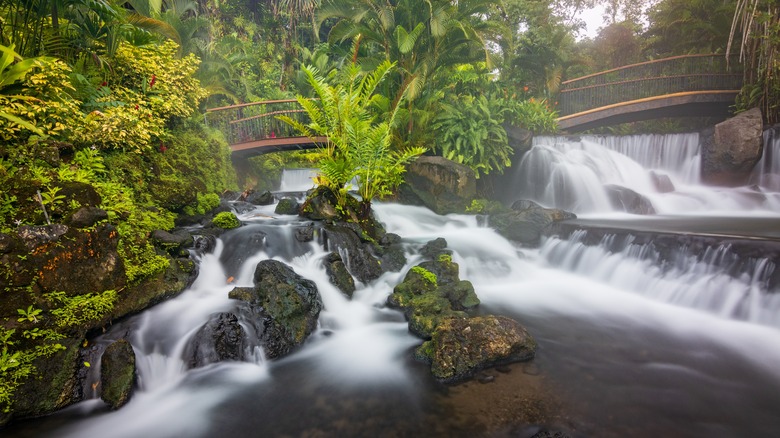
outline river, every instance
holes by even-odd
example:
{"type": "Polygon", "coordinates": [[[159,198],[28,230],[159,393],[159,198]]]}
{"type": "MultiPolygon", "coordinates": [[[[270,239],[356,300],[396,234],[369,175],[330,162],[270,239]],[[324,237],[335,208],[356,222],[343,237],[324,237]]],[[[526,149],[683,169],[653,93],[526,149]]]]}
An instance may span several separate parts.
{"type": "Polygon", "coordinates": [[[201,273],[191,288],[175,298],[114,326],[101,342],[127,336],[138,356],[139,387],[129,404],[113,413],[98,399],[88,400],[56,414],[11,426],[9,437],[152,437],[501,436],[530,437],[540,432],[560,432],[572,437],[771,437],[780,429],[780,312],[774,260],[756,255],[745,261],[728,241],[752,240],[773,245],[780,237],[780,140],[767,133],[765,155],[748,186],[730,189],[707,187],[700,182],[697,134],[627,137],[541,138],[514,172],[509,198],[528,199],[577,212],[574,232],[545,236],[540,249],[518,248],[471,215],[437,215],[421,207],[377,203],[375,212],[388,231],[401,235],[410,260],[402,272],[386,274],[369,284],[361,284],[351,301],[329,283],[321,262],[326,254],[316,243],[300,244],[293,237],[295,226],[305,223],[293,216],[274,217],[272,205],[241,215],[244,226],[223,235],[212,253],[198,255],[201,273]],[[412,349],[421,342],[408,333],[402,314],[384,306],[385,299],[406,271],[422,259],[418,252],[425,241],[445,237],[464,278],[472,282],[482,302],[479,312],[508,315],[524,324],[540,345],[534,360],[487,371],[468,383],[448,387],[432,381],[426,366],[411,359],[412,349]],[[289,263],[298,274],[315,281],[325,302],[318,329],[300,351],[280,360],[266,361],[259,351],[251,363],[222,363],[188,371],[181,357],[188,339],[214,313],[233,309],[227,293],[235,286],[251,286],[254,265],[270,257],[289,263]],[[700,233],[717,242],[699,249],[685,246],[663,252],[634,238],[630,230],[681,235],[700,233]],[[647,197],[656,214],[635,216],[615,209],[604,185],[620,185],[647,197]]]}

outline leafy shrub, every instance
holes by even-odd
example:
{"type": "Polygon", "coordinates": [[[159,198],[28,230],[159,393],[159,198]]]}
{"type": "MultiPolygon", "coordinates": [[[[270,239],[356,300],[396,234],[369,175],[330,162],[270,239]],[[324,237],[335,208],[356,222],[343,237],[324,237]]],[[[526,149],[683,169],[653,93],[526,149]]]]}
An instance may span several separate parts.
{"type": "Polygon", "coordinates": [[[536,135],[543,134],[553,134],[558,131],[557,119],[558,115],[556,111],[552,110],[545,99],[537,99],[531,98],[527,100],[522,100],[510,99],[506,101],[507,113],[507,120],[512,124],[526,129],[532,132],[536,135]]]}
{"type": "Polygon", "coordinates": [[[504,118],[504,111],[500,100],[482,95],[475,97],[468,94],[450,96],[440,107],[441,111],[432,124],[435,133],[436,141],[435,152],[448,159],[469,166],[480,176],[496,170],[501,171],[511,164],[512,149],[509,145],[506,132],[502,125],[504,118]]]}

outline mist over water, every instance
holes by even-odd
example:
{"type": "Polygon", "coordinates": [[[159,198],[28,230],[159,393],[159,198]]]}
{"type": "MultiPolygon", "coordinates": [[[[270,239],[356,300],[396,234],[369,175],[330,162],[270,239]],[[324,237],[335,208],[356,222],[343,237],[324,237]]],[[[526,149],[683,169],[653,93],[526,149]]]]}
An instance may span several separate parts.
{"type": "MultiPolygon", "coordinates": [[[[656,248],[607,235],[598,244],[586,244],[587,229],[565,238],[551,234],[538,249],[517,247],[471,215],[438,215],[425,208],[378,202],[374,211],[388,231],[402,236],[409,262],[401,271],[359,286],[351,301],[329,282],[322,263],[326,254],[317,243],[301,244],[294,239],[295,227],[307,224],[296,217],[277,218],[270,205],[239,216],[246,225],[221,236],[213,253],[199,255],[200,273],[194,284],[179,296],[114,326],[102,342],[127,336],[137,354],[139,387],[128,405],[112,413],[99,400],[91,399],[56,415],[15,427],[14,436],[84,437],[337,436],[530,436],[518,432],[527,424],[516,424],[500,433],[465,428],[458,421],[479,424],[481,416],[463,419],[454,414],[448,390],[433,383],[425,366],[411,360],[411,350],[422,342],[409,334],[402,314],[384,306],[388,295],[409,269],[421,261],[421,245],[440,236],[446,239],[462,278],[472,282],[481,301],[480,312],[509,315],[527,326],[540,345],[533,363],[547,387],[559,399],[564,420],[540,425],[567,431],[573,436],[624,437],[772,436],[780,427],[780,299],[769,279],[777,267],[765,257],[743,261],[726,245],[701,252],[683,247],[671,258],[662,256],[656,248]],[[264,259],[278,259],[317,284],[324,304],[318,328],[302,349],[280,360],[268,361],[259,353],[248,363],[220,363],[189,371],[182,357],[188,341],[213,313],[231,311],[236,305],[227,295],[234,286],[251,286],[255,264],[264,259]]],[[[515,171],[520,198],[533,199],[545,205],[571,209],[590,218],[635,218],[614,208],[603,186],[614,183],[646,196],[658,212],[667,215],[736,216],[780,216],[777,180],[780,141],[770,132],[768,152],[754,175],[755,186],[732,189],[711,188],[700,184],[698,137],[694,134],[662,136],[586,137],[574,142],[558,138],[541,138],[515,171]],[[659,174],[669,178],[674,190],[658,190],[659,174]]],[[[498,375],[489,388],[503,388],[508,376],[498,375]]]]}

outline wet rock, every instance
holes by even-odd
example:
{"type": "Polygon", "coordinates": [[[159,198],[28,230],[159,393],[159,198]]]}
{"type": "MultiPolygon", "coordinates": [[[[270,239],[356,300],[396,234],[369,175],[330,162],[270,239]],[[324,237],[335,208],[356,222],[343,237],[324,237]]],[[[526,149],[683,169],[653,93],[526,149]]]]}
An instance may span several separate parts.
{"type": "Polygon", "coordinates": [[[224,361],[240,361],[245,360],[247,340],[246,330],[239,324],[238,317],[232,313],[223,312],[212,315],[209,319],[196,333],[192,338],[184,354],[184,360],[191,369],[213,363],[224,361]]]}
{"type": "Polygon", "coordinates": [[[400,186],[398,192],[400,202],[424,206],[439,214],[444,214],[456,212],[464,212],[476,195],[476,176],[473,170],[466,166],[438,156],[421,156],[408,165],[405,177],[405,183],[400,186]]]}
{"type": "Polygon", "coordinates": [[[339,212],[336,208],[337,200],[334,194],[324,186],[320,186],[310,193],[300,210],[300,215],[309,219],[320,221],[326,221],[338,219],[340,216],[339,212]]]}
{"type": "Polygon", "coordinates": [[[86,207],[82,207],[71,214],[63,221],[69,226],[77,228],[87,228],[91,227],[97,223],[108,219],[108,215],[107,212],[97,207],[88,206],[86,207]]]}
{"type": "Polygon", "coordinates": [[[415,357],[430,364],[433,376],[442,382],[455,382],[470,378],[477,372],[492,366],[532,359],[535,353],[536,343],[527,330],[514,320],[501,316],[488,316],[468,318],[455,317],[442,320],[435,330],[430,340],[425,342],[415,352],[415,357]]]}
{"type": "Polygon", "coordinates": [[[101,398],[113,409],[118,409],[128,402],[131,396],[135,381],[136,373],[136,358],[132,347],[128,341],[120,339],[107,347],[101,358],[101,398]]]}
{"type": "MultiPolygon", "coordinates": [[[[232,203],[233,210],[239,215],[248,213],[254,210],[257,207],[253,204],[248,202],[239,202],[232,203]]],[[[229,209],[225,211],[230,211],[229,209]]]]}
{"type": "Polygon", "coordinates": [[[287,354],[303,343],[316,327],[319,314],[322,308],[322,302],[315,283],[298,275],[289,267],[283,263],[273,260],[265,260],[258,263],[254,276],[255,288],[236,288],[229,294],[230,298],[246,302],[257,321],[261,321],[262,330],[257,330],[267,358],[276,358],[287,354]]]}
{"type": "Polygon", "coordinates": [[[544,208],[539,204],[534,201],[522,199],[514,201],[510,208],[515,211],[521,211],[531,209],[539,209],[544,208]]]}
{"type": "Polygon", "coordinates": [[[163,230],[156,230],[152,232],[150,237],[156,246],[163,249],[173,256],[183,255],[187,256],[186,248],[192,246],[194,242],[193,236],[183,230],[177,230],[174,234],[163,230]]]}
{"type": "Polygon", "coordinates": [[[651,171],[650,174],[651,180],[656,190],[660,193],[669,193],[675,191],[675,188],[669,176],[665,174],[658,173],[655,171],[651,171]]]}
{"type": "Polygon", "coordinates": [[[312,241],[314,238],[314,227],[313,223],[310,223],[305,226],[295,228],[295,236],[296,240],[303,243],[312,241]]]}
{"type": "Polygon", "coordinates": [[[523,205],[515,203],[518,208],[522,206],[527,206],[528,208],[517,210],[513,205],[513,211],[489,216],[488,220],[488,224],[500,234],[506,238],[527,246],[535,246],[539,245],[544,229],[555,222],[577,218],[574,214],[563,210],[543,208],[530,201],[524,201],[523,205]]]}
{"type": "Polygon", "coordinates": [[[380,246],[376,249],[380,258],[381,267],[384,272],[398,272],[406,265],[407,261],[406,254],[401,242],[401,237],[396,234],[388,233],[380,240],[380,246]]]}
{"type": "Polygon", "coordinates": [[[347,259],[345,263],[350,274],[364,283],[378,278],[383,272],[379,259],[373,254],[373,245],[367,242],[362,241],[359,234],[359,231],[345,223],[338,223],[324,226],[325,244],[325,249],[329,251],[336,252],[340,254],[346,254],[347,259]]]}
{"type": "Polygon", "coordinates": [[[622,186],[609,184],[604,186],[607,194],[614,208],[619,209],[628,213],[644,215],[652,215],[656,212],[650,200],[638,193],[628,188],[622,186]]]}
{"type": "Polygon", "coordinates": [[[436,260],[423,262],[411,269],[407,274],[402,282],[395,287],[387,302],[388,306],[403,310],[409,324],[409,330],[416,335],[424,339],[429,339],[440,322],[451,317],[467,317],[465,311],[477,307],[480,302],[474,291],[473,285],[468,281],[460,280],[458,264],[452,262],[449,255],[443,254],[436,260]]]}
{"type": "Polygon", "coordinates": [[[257,192],[253,190],[249,190],[244,192],[239,199],[241,201],[256,205],[269,205],[274,202],[274,198],[272,193],[268,191],[257,192]]]}
{"type": "Polygon", "coordinates": [[[201,254],[205,254],[213,252],[216,246],[217,238],[213,235],[198,235],[193,237],[194,241],[193,245],[194,245],[195,250],[201,254]]]}
{"type": "Polygon", "coordinates": [[[332,252],[325,259],[325,267],[330,283],[334,285],[346,295],[351,298],[356,289],[353,277],[349,273],[341,257],[338,253],[332,252]]]}
{"type": "Polygon", "coordinates": [[[298,215],[298,213],[300,206],[296,199],[289,197],[285,197],[280,200],[275,209],[275,214],[288,215],[298,215]]]}
{"type": "Polygon", "coordinates": [[[702,177],[705,182],[718,185],[735,186],[746,184],[755,165],[761,158],[763,153],[763,121],[760,109],[754,108],[716,125],[713,130],[709,130],[702,133],[702,177]]]}
{"type": "Polygon", "coordinates": [[[425,258],[430,259],[435,259],[441,254],[449,254],[452,252],[446,250],[447,244],[446,240],[440,237],[430,241],[425,244],[422,248],[420,252],[425,258]]]}

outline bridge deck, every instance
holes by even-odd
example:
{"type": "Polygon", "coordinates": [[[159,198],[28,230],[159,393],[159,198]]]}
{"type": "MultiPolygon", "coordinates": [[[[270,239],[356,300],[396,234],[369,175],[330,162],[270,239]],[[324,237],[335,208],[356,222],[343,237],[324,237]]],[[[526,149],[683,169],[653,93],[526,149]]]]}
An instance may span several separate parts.
{"type": "Polygon", "coordinates": [[[682,92],[640,99],[608,105],[565,116],[558,119],[559,128],[564,131],[571,132],[581,131],[607,125],[667,117],[728,117],[739,90],[713,90],[705,91],[682,92]]]}
{"type": "Polygon", "coordinates": [[[230,145],[233,155],[236,156],[248,157],[273,152],[282,151],[301,150],[314,149],[327,142],[327,137],[317,137],[313,139],[308,137],[283,137],[279,138],[270,138],[234,144],[230,145]]]}

